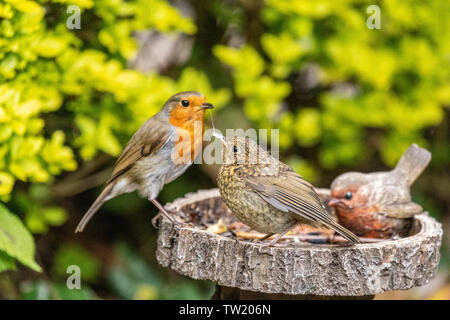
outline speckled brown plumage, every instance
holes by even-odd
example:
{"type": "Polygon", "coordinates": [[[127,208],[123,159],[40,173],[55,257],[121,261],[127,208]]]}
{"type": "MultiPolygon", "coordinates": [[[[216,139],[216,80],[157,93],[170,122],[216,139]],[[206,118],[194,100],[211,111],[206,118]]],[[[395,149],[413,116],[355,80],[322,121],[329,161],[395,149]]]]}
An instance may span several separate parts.
{"type": "Polygon", "coordinates": [[[358,238],[352,233],[333,221],[321,202],[312,185],[286,165],[275,158],[258,146],[256,142],[248,138],[240,137],[232,137],[225,140],[224,164],[221,168],[217,180],[218,186],[223,199],[232,212],[243,222],[255,230],[265,233],[283,235],[299,223],[317,226],[325,226],[334,230],[350,241],[359,242],[358,238]]]}

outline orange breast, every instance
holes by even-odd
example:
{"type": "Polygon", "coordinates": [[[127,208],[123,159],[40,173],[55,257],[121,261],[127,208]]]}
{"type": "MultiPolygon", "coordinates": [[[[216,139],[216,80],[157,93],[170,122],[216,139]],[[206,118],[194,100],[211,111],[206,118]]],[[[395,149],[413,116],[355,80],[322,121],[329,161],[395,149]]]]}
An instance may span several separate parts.
{"type": "Polygon", "coordinates": [[[389,238],[392,234],[390,227],[386,220],[381,219],[381,216],[377,212],[377,208],[374,206],[363,208],[355,208],[351,210],[337,209],[338,220],[341,225],[355,233],[357,235],[362,237],[375,238],[389,238]]]}
{"type": "Polygon", "coordinates": [[[177,127],[177,131],[179,138],[175,145],[175,150],[184,164],[194,160],[202,149],[202,144],[204,129],[204,120],[205,110],[194,110],[186,108],[175,108],[171,113],[169,121],[171,124],[177,127]]]}

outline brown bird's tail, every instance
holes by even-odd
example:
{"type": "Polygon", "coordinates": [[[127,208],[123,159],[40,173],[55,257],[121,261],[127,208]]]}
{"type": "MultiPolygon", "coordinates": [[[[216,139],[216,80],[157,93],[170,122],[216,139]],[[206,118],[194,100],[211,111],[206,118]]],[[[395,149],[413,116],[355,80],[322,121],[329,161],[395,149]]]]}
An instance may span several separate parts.
{"type": "Polygon", "coordinates": [[[74,233],[78,233],[83,231],[87,224],[93,216],[96,213],[106,200],[105,198],[109,195],[112,188],[114,184],[110,182],[104,189],[95,201],[84,215],[78,225],[74,233]]]}
{"type": "Polygon", "coordinates": [[[421,148],[416,144],[412,144],[405,152],[402,156],[394,169],[393,168],[393,173],[399,175],[410,187],[413,183],[423,171],[431,160],[431,154],[428,150],[421,148]]]}
{"type": "Polygon", "coordinates": [[[331,220],[327,223],[327,227],[328,227],[332,229],[338,233],[343,237],[348,240],[355,243],[361,243],[361,241],[358,236],[357,236],[353,233],[339,224],[334,221],[330,219],[331,220]]]}

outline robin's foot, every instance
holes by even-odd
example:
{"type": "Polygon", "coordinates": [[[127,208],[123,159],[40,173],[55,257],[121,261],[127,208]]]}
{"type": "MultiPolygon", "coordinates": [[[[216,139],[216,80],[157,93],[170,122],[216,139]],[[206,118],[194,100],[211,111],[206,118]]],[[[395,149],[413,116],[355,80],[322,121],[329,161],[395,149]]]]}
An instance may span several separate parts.
{"type": "Polygon", "coordinates": [[[157,215],[154,216],[151,220],[151,222],[153,226],[155,229],[159,229],[158,225],[158,221],[161,215],[160,211],[159,213],[158,211],[157,215]]]}
{"type": "Polygon", "coordinates": [[[179,225],[183,223],[177,221],[173,216],[176,216],[176,212],[174,211],[169,211],[164,208],[157,200],[151,200],[153,203],[160,211],[156,216],[152,218],[152,224],[155,228],[159,228],[157,226],[157,222],[161,214],[163,214],[171,223],[175,225],[179,225]]]}
{"type": "MultiPolygon", "coordinates": [[[[159,229],[158,222],[158,221],[161,216],[161,212],[158,212],[151,220],[151,222],[153,226],[155,229],[159,229]]],[[[177,212],[175,211],[166,210],[166,213],[171,217],[177,214],[177,212]]],[[[175,224],[176,225],[182,225],[183,223],[178,221],[173,218],[173,222],[171,219],[171,223],[175,224]]]]}
{"type": "Polygon", "coordinates": [[[271,240],[262,242],[258,245],[261,247],[268,247],[273,245],[281,239],[284,235],[285,234],[280,234],[278,235],[274,238],[271,240]]]}
{"type": "MultiPolygon", "coordinates": [[[[267,247],[272,245],[279,241],[284,235],[294,228],[297,224],[298,223],[294,223],[294,224],[285,229],[283,232],[279,233],[276,237],[269,241],[266,241],[260,244],[261,247],[267,247]]],[[[274,234],[269,234],[267,235],[260,240],[262,240],[266,239],[272,236],[274,234]]]]}

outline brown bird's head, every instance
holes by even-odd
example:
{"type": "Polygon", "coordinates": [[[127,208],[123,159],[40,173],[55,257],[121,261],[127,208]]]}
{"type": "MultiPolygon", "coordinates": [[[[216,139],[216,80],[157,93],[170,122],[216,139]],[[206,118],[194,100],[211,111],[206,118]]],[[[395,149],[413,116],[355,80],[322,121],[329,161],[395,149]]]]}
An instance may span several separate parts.
{"type": "Polygon", "coordinates": [[[186,126],[186,123],[197,121],[203,121],[205,114],[206,110],[214,108],[214,106],[206,101],[205,95],[195,91],[187,91],[178,93],[169,98],[165,104],[162,111],[168,118],[170,123],[174,126],[178,127],[182,127],[186,126]]]}
{"type": "Polygon", "coordinates": [[[328,205],[334,207],[339,211],[348,211],[358,207],[366,206],[368,199],[367,188],[367,175],[356,172],[348,172],[335,178],[331,185],[331,199],[328,205]]]}
{"type": "Polygon", "coordinates": [[[264,163],[271,163],[271,158],[270,154],[258,145],[257,142],[246,136],[233,136],[222,139],[224,145],[223,152],[223,160],[225,166],[230,165],[246,165],[244,166],[258,165],[264,163]]]}
{"type": "Polygon", "coordinates": [[[383,180],[370,175],[356,172],[349,172],[339,176],[331,183],[331,199],[327,205],[335,208],[339,223],[346,228],[360,236],[373,237],[381,237],[379,230],[386,230],[385,226],[377,221],[374,214],[378,209],[376,198],[377,192],[380,188],[383,180]]]}
{"type": "Polygon", "coordinates": [[[177,163],[187,163],[194,160],[200,152],[202,148],[202,144],[204,129],[204,119],[206,110],[214,108],[212,104],[207,102],[204,95],[195,91],[179,92],[168,99],[160,113],[160,116],[176,128],[179,139],[176,144],[175,157],[177,163]]]}

